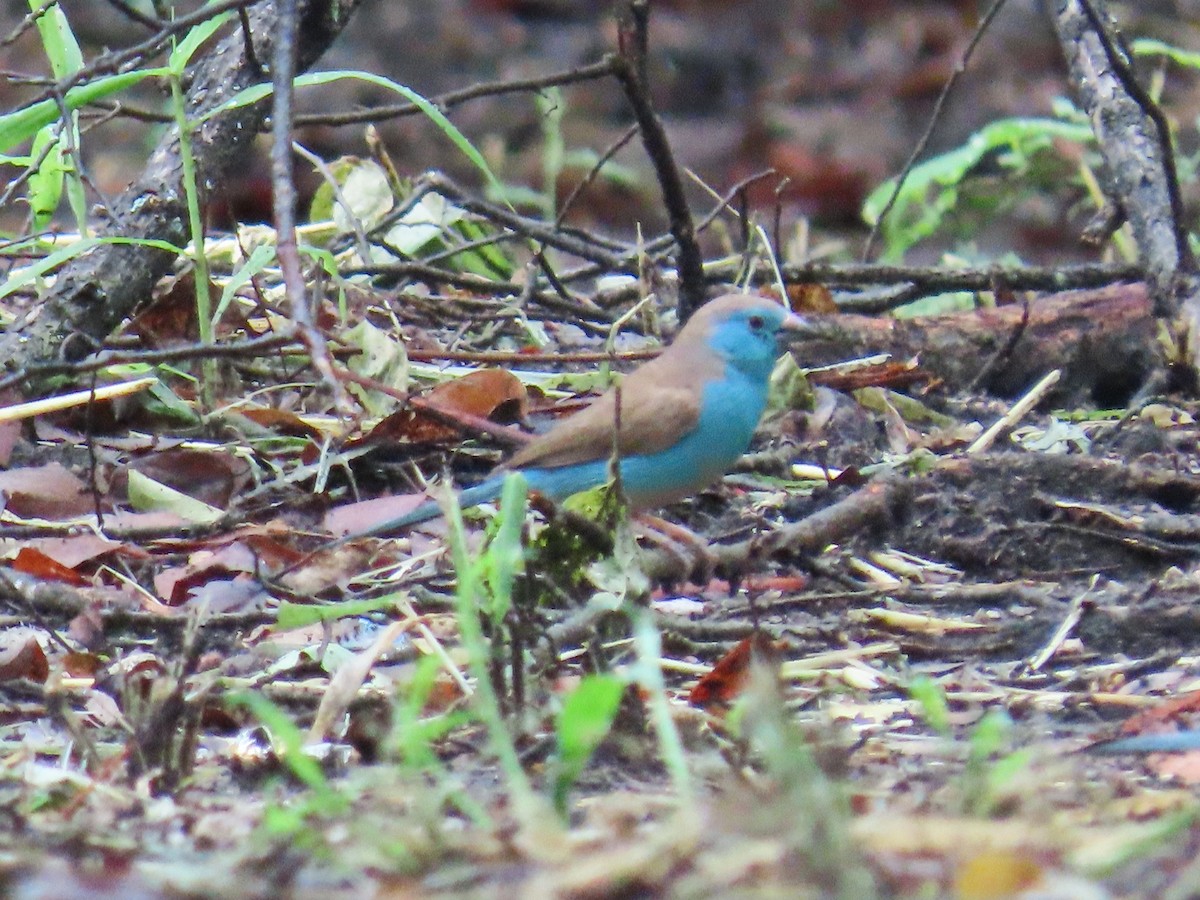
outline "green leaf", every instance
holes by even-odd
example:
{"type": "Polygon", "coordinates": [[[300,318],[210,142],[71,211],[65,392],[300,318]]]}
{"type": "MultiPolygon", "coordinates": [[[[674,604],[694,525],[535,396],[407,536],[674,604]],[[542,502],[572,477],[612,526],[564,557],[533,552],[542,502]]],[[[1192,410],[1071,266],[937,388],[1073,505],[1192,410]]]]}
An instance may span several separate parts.
{"type": "Polygon", "coordinates": [[[100,244],[135,244],[162,249],[177,255],[183,253],[181,249],[165,241],[153,239],[141,239],[113,237],[83,238],[52,253],[34,263],[16,270],[0,286],[0,299],[33,283],[69,260],[89,251],[100,244]]]}
{"type": "Polygon", "coordinates": [[[565,102],[561,88],[552,87],[539,92],[535,97],[542,128],[543,144],[541,155],[542,161],[542,184],[543,192],[542,209],[544,217],[548,220],[554,219],[557,196],[557,185],[563,169],[565,153],[565,142],[563,138],[561,125],[565,109],[565,102]]]}
{"type": "Polygon", "coordinates": [[[574,691],[566,697],[556,725],[557,749],[556,768],[553,791],[555,808],[565,817],[567,810],[567,799],[570,788],[581,773],[597,747],[609,734],[625,690],[625,684],[616,676],[605,674],[593,674],[584,677],[574,691]]]}
{"type": "MultiPolygon", "coordinates": [[[[87,200],[82,178],[76,171],[69,147],[80,147],[81,141],[77,113],[71,111],[52,136],[45,127],[37,135],[32,155],[36,160],[52,138],[57,144],[44,156],[29,186],[29,197],[35,220],[35,228],[40,230],[46,227],[58,206],[63,189],[65,176],[72,175],[67,184],[68,197],[80,234],[87,233],[87,200]]],[[[48,8],[50,0],[29,0],[31,10],[42,13],[37,19],[37,26],[55,78],[62,81],[77,73],[83,66],[83,56],[60,3],[48,8]]]]}
{"type": "Polygon", "coordinates": [[[1200,69],[1200,53],[1184,50],[1161,41],[1147,38],[1139,38],[1132,42],[1132,52],[1138,56],[1164,56],[1175,62],[1188,68],[1200,69]]]}
{"type": "MultiPolygon", "coordinates": [[[[514,271],[514,265],[497,244],[480,244],[480,245],[454,255],[448,259],[448,263],[455,269],[491,278],[509,279],[514,271]]],[[[490,231],[477,221],[465,217],[453,226],[466,242],[481,241],[490,236],[490,231]]]]}
{"type": "Polygon", "coordinates": [[[436,743],[456,728],[471,722],[471,712],[465,708],[438,715],[422,718],[421,714],[435,687],[443,664],[433,656],[423,656],[417,660],[411,679],[405,688],[397,693],[391,739],[396,751],[407,765],[419,771],[439,772],[442,767],[436,749],[436,743]]]}
{"type": "Polygon", "coordinates": [[[918,675],[908,686],[908,693],[920,706],[925,719],[934,730],[941,734],[948,734],[950,730],[950,720],[948,706],[943,689],[930,676],[918,675]]]}
{"type": "Polygon", "coordinates": [[[466,214],[464,210],[448,201],[440,194],[430,192],[425,195],[390,226],[383,239],[386,243],[407,256],[412,256],[439,241],[445,246],[445,236],[451,227],[464,218],[466,214]]]}
{"type": "Polygon", "coordinates": [[[245,692],[231,697],[232,702],[248,708],[252,714],[269,732],[275,745],[275,749],[281,760],[295,778],[312,790],[324,801],[328,812],[344,806],[344,800],[330,786],[319,764],[315,759],[304,752],[304,736],[300,730],[280,708],[268,699],[256,693],[245,692]]]}
{"type": "MultiPolygon", "coordinates": [[[[358,352],[347,360],[348,367],[357,374],[367,377],[400,391],[408,390],[408,362],[404,344],[389,332],[375,326],[364,319],[343,335],[344,343],[358,348],[358,352]]],[[[373,391],[357,384],[348,384],[347,389],[356,396],[373,415],[383,415],[395,407],[397,400],[393,397],[378,391],[373,391]]]]}
{"type": "Polygon", "coordinates": [[[34,230],[41,231],[46,228],[58,206],[62,194],[64,178],[67,167],[66,149],[52,126],[47,126],[36,134],[31,150],[31,156],[35,159],[41,158],[41,163],[31,174],[27,182],[27,195],[34,218],[34,230]],[[50,149],[43,154],[48,146],[50,149]]]}
{"type": "Polygon", "coordinates": [[[496,534],[489,543],[486,555],[486,575],[490,592],[488,612],[496,623],[502,621],[512,606],[512,590],[515,577],[524,569],[524,551],[521,538],[525,516],[527,489],[525,478],[518,472],[512,472],[505,477],[502,489],[496,534]]]}
{"type": "MultiPolygon", "coordinates": [[[[7,152],[17,145],[34,137],[41,129],[59,119],[61,111],[60,104],[53,99],[46,99],[0,117],[0,153],[7,152]]],[[[125,90],[147,78],[164,76],[170,74],[164,66],[108,76],[71,89],[63,97],[63,104],[69,112],[125,90]]]]}
{"type": "MultiPolygon", "coordinates": [[[[1033,154],[1050,147],[1055,139],[1084,144],[1094,143],[1094,135],[1086,123],[1043,118],[1008,118],[991,123],[972,135],[965,144],[917,165],[908,173],[883,226],[887,258],[897,258],[912,245],[935,232],[948,214],[960,204],[959,186],[964,183],[971,171],[990,155],[1000,153],[998,161],[1003,168],[1016,170],[1027,167],[1033,154]]],[[[877,187],[864,201],[863,218],[870,224],[876,224],[897,183],[893,179],[877,187]]]]}
{"type": "Polygon", "coordinates": [[[393,606],[398,595],[391,594],[382,597],[355,601],[341,601],[331,604],[300,604],[287,601],[282,602],[278,609],[276,619],[276,627],[281,630],[289,630],[301,628],[321,622],[331,622],[343,618],[363,615],[393,606]]]}
{"type": "MultiPolygon", "coordinates": [[[[358,223],[367,232],[379,225],[396,204],[385,169],[373,160],[350,158],[348,165],[336,171],[335,178],[345,205],[333,198],[331,209],[331,218],[340,233],[352,233],[358,223]]],[[[332,198],[334,190],[326,182],[321,187],[327,187],[332,198]]]]}
{"type": "Polygon", "coordinates": [[[219,321],[239,289],[248,283],[265,269],[275,258],[276,252],[274,247],[266,244],[261,244],[254,247],[248,259],[229,278],[224,287],[212,320],[215,325],[219,321]]]}
{"type": "Polygon", "coordinates": [[[972,291],[956,291],[931,295],[903,305],[892,310],[891,316],[899,319],[932,317],[957,312],[968,312],[976,307],[978,296],[972,291]]]}
{"type": "Polygon", "coordinates": [[[83,59],[81,51],[64,13],[61,4],[56,2],[51,9],[46,9],[53,0],[29,0],[30,10],[36,12],[46,10],[37,20],[37,27],[52,71],[56,79],[64,79],[72,75],[83,67],[83,59]]]}
{"type": "MultiPolygon", "coordinates": [[[[147,410],[151,415],[167,417],[182,424],[197,426],[202,424],[201,420],[192,404],[183,399],[165,383],[160,381],[150,387],[149,393],[150,397],[145,404],[147,410]]],[[[161,366],[158,371],[173,374],[180,374],[171,371],[169,367],[161,366]]]]}
{"type": "Polygon", "coordinates": [[[169,55],[167,69],[174,74],[181,76],[189,61],[199,47],[213,35],[224,23],[232,18],[232,11],[228,11],[202,22],[190,29],[183,39],[179,41],[169,55]]]}
{"type": "Polygon", "coordinates": [[[987,711],[972,730],[970,742],[970,756],[974,759],[983,760],[1007,748],[1012,730],[1012,721],[1003,709],[992,709],[987,711]]]}
{"type": "Polygon", "coordinates": [[[128,493],[130,504],[138,511],[164,511],[171,512],[190,522],[204,524],[218,520],[224,515],[223,511],[152,479],[135,469],[130,469],[128,473],[128,493]]]}
{"type": "Polygon", "coordinates": [[[810,410],[814,407],[815,399],[814,391],[804,371],[797,362],[793,354],[785,353],[776,363],[770,375],[767,410],[768,414],[796,410],[810,410]]]}
{"type": "Polygon", "coordinates": [[[895,410],[905,422],[917,425],[930,424],[937,427],[950,428],[957,424],[957,420],[932,409],[916,398],[887,389],[875,386],[856,389],[852,393],[856,401],[866,409],[881,413],[888,409],[895,410]]]}

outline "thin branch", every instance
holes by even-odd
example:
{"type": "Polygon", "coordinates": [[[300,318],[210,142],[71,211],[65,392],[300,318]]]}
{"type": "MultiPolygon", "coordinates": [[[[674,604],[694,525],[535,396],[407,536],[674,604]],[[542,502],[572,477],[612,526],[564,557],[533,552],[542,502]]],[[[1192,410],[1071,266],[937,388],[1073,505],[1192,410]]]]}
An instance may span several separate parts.
{"type": "Polygon", "coordinates": [[[127,18],[152,30],[160,30],[170,24],[137,9],[125,0],[104,0],[127,18]]]}
{"type": "Polygon", "coordinates": [[[587,187],[591,185],[602,169],[638,132],[638,125],[632,125],[610,145],[598,159],[588,172],[572,190],[563,202],[555,221],[556,227],[561,227],[569,210],[577,199],[587,187]]]}
{"type": "MultiPolygon", "coordinates": [[[[819,282],[836,285],[909,283],[927,289],[940,291],[959,290],[989,290],[994,283],[999,282],[1014,290],[1036,290],[1061,291],[1102,286],[1118,282],[1141,281],[1145,276],[1145,269],[1138,265],[1101,263],[1072,266],[984,266],[957,268],[863,264],[811,264],[783,266],[783,275],[787,282],[819,282]]],[[[718,279],[731,265],[712,266],[709,271],[710,279],[718,279]]]]}
{"type": "Polygon", "coordinates": [[[301,350],[294,335],[282,334],[271,334],[242,341],[218,344],[193,344],[161,350],[102,351],[93,356],[72,362],[37,363],[27,366],[0,380],[0,391],[21,383],[54,375],[84,374],[119,364],[135,364],[152,365],[197,359],[218,358],[255,358],[267,351],[284,352],[289,349],[301,350]]]}
{"type": "MultiPolygon", "coordinates": [[[[611,59],[607,57],[598,62],[533,78],[483,82],[428,98],[431,103],[443,112],[473,100],[523,92],[532,92],[582,81],[599,79],[614,74],[611,59]]],[[[370,107],[352,111],[295,115],[294,120],[295,127],[318,126],[337,127],[365,123],[371,123],[423,113],[421,108],[411,102],[370,107]]],[[[88,105],[103,109],[120,109],[122,115],[139,121],[168,123],[173,120],[168,114],[111,100],[100,100],[88,105]]]]}
{"type": "Polygon", "coordinates": [[[298,12],[297,0],[278,0],[277,30],[272,61],[273,95],[271,160],[274,223],[277,237],[276,250],[292,314],[317,373],[333,392],[336,408],[343,408],[347,402],[341,383],[335,375],[324,337],[314,323],[299,254],[295,218],[296,195],[294,181],[292,126],[298,12]]]}
{"type": "Polygon", "coordinates": [[[679,283],[679,312],[682,323],[706,300],[703,258],[695,238],[695,230],[677,165],[664,128],[653,108],[645,75],[649,7],[648,0],[630,0],[629,17],[622,24],[621,55],[614,60],[616,73],[640,128],[644,147],[655,169],[670,223],[670,230],[678,247],[677,264],[679,283]]]}
{"type": "MultiPolygon", "coordinates": [[[[551,87],[607,77],[615,74],[612,60],[606,57],[598,62],[542,76],[504,81],[482,82],[432,98],[431,101],[443,111],[471,100],[522,92],[535,92],[551,87]]],[[[309,114],[296,117],[296,126],[312,125],[340,126],[379,121],[422,113],[421,108],[411,103],[371,107],[367,109],[333,113],[309,114]]]]}

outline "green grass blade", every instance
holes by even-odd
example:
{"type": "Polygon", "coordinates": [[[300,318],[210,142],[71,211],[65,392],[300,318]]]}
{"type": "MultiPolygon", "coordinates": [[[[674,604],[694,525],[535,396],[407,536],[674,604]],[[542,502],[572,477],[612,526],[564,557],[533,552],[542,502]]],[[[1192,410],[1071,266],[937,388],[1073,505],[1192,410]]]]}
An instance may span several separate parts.
{"type": "Polygon", "coordinates": [[[165,241],[150,239],[139,239],[114,237],[85,238],[53,252],[37,262],[15,271],[10,278],[0,285],[0,299],[28,286],[66,262],[89,251],[100,244],[133,244],[156,248],[178,255],[182,253],[182,249],[165,241]]]}
{"type": "MultiPolygon", "coordinates": [[[[46,99],[0,117],[0,154],[8,151],[17,145],[32,138],[43,128],[60,118],[60,106],[54,99],[46,99]]],[[[169,71],[165,68],[160,67],[109,76],[69,90],[62,100],[67,109],[72,111],[125,90],[147,78],[165,76],[169,71]]]]}

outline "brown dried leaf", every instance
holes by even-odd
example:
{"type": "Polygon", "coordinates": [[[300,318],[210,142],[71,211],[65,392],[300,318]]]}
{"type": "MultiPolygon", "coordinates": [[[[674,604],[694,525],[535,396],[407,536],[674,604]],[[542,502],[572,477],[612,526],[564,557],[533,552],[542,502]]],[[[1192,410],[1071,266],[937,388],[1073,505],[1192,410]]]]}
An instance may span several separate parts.
{"type": "Polygon", "coordinates": [[[29,679],[40,683],[45,682],[49,675],[49,663],[41,646],[36,637],[23,630],[15,630],[0,636],[0,683],[18,679],[29,679]]]}
{"type": "MultiPolygon", "coordinates": [[[[507,425],[522,420],[528,409],[528,394],[522,382],[509,371],[501,369],[482,369],[438,385],[424,398],[424,402],[453,417],[480,418],[507,425]]],[[[406,442],[411,443],[433,443],[452,440],[461,433],[455,427],[437,419],[421,409],[409,407],[387,416],[364,438],[364,442],[383,444],[406,442]]]]}
{"type": "Polygon", "coordinates": [[[21,541],[22,548],[35,549],[57,563],[69,569],[74,569],[83,563],[115,551],[129,549],[129,555],[144,558],[149,555],[138,548],[131,547],[127,548],[121,543],[93,533],[84,533],[63,537],[38,538],[21,541]]]}
{"type": "Polygon", "coordinates": [[[320,440],[323,436],[319,430],[292,412],[268,407],[240,407],[237,412],[241,415],[260,426],[273,432],[289,436],[310,438],[320,440]]]}
{"type": "Polygon", "coordinates": [[[87,585],[89,581],[70,568],[59,563],[38,549],[30,547],[21,547],[12,563],[12,569],[46,581],[54,581],[79,586],[87,585]]]}
{"type": "Polygon", "coordinates": [[[151,347],[160,347],[173,343],[197,341],[199,333],[196,312],[196,290],[194,272],[187,272],[180,276],[164,279],[155,290],[155,296],[150,305],[135,317],[131,324],[131,330],[141,336],[145,343],[151,347]]]}
{"type": "Polygon", "coordinates": [[[21,468],[0,473],[0,492],[6,496],[6,509],[23,518],[65,519],[93,513],[95,509],[93,499],[84,482],[59,463],[55,462],[42,466],[21,468]]]}
{"type": "Polygon", "coordinates": [[[177,448],[146,456],[131,463],[130,467],[153,480],[214,507],[225,509],[236,491],[245,485],[249,477],[249,466],[245,460],[223,451],[205,451],[177,448]]]}
{"type": "Polygon", "coordinates": [[[788,284],[786,288],[789,304],[792,310],[798,313],[838,313],[838,308],[828,287],[822,284],[809,282],[788,284]]]}
{"type": "Polygon", "coordinates": [[[688,700],[692,705],[702,707],[729,703],[739,695],[745,686],[756,658],[774,665],[777,658],[776,644],[764,633],[760,632],[745,639],[718,661],[712,670],[701,678],[689,694],[688,700]]]}

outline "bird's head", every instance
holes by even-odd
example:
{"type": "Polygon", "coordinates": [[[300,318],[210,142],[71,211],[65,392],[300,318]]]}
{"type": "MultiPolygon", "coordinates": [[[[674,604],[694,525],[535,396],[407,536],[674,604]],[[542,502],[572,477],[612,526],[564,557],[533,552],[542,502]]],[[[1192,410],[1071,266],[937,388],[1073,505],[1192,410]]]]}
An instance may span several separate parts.
{"type": "Polygon", "coordinates": [[[705,343],[730,365],[752,377],[767,379],[779,354],[778,339],[782,332],[798,330],[804,327],[805,321],[776,302],[763,298],[746,295],[727,295],[709,302],[699,309],[688,323],[681,338],[689,332],[703,336],[705,343]]]}

